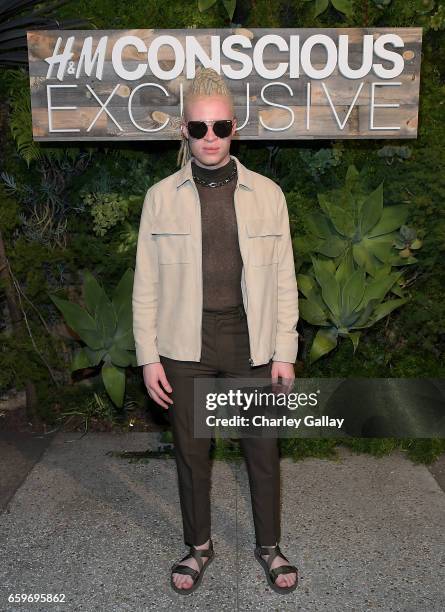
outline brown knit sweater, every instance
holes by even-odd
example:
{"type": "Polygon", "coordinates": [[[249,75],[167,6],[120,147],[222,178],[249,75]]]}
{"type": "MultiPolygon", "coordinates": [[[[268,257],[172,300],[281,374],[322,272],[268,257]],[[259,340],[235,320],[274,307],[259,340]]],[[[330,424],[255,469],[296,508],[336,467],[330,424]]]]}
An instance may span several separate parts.
{"type": "MultiPolygon", "coordinates": [[[[195,181],[199,194],[201,206],[202,240],[203,296],[203,309],[207,311],[221,311],[235,307],[243,303],[241,288],[242,259],[239,247],[237,223],[234,205],[234,195],[237,179],[236,174],[229,182],[221,186],[215,187],[204,186],[195,181]]],[[[224,179],[232,172],[232,164],[231,159],[226,165],[215,169],[201,167],[192,161],[193,176],[197,175],[208,181],[224,179]]]]}

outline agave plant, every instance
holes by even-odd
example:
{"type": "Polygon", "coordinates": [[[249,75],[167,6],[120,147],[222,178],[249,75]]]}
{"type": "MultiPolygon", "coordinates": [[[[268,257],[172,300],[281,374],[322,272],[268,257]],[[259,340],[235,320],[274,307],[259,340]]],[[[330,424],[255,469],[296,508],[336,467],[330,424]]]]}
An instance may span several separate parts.
{"type": "MultiPolygon", "coordinates": [[[[351,248],[337,267],[332,259],[320,259],[312,256],[312,267],[310,273],[297,275],[298,288],[305,297],[299,299],[300,316],[309,323],[320,327],[313,341],[309,358],[312,363],[335,348],[339,337],[349,338],[353,345],[354,354],[358,345],[362,329],[368,328],[406,302],[409,298],[385,299],[388,293],[394,288],[403,271],[392,272],[389,264],[378,269],[373,277],[368,276],[362,267],[355,268],[351,248]]],[[[400,286],[395,292],[400,294],[400,286]]]]}
{"type": "Polygon", "coordinates": [[[312,251],[334,259],[337,265],[350,248],[356,265],[364,268],[369,275],[375,276],[379,269],[386,269],[388,264],[392,266],[400,266],[417,262],[416,258],[411,254],[405,258],[406,252],[401,256],[395,247],[400,238],[398,231],[405,222],[410,210],[404,205],[383,206],[383,182],[369,194],[365,193],[360,183],[360,176],[355,166],[351,165],[348,169],[344,188],[327,194],[317,194],[322,212],[311,213],[305,220],[309,236],[294,240],[295,248],[301,252],[312,251]]]}
{"type": "Polygon", "coordinates": [[[66,322],[80,338],[85,345],[77,351],[71,367],[71,371],[97,366],[102,363],[101,374],[105,389],[116,406],[122,407],[125,389],[125,367],[130,366],[137,366],[132,325],[132,305],[131,300],[134,272],[129,269],[123,275],[115,290],[111,301],[97,281],[90,273],[86,272],[83,285],[86,308],[53,295],[49,296],[63,314],[66,322]]]}

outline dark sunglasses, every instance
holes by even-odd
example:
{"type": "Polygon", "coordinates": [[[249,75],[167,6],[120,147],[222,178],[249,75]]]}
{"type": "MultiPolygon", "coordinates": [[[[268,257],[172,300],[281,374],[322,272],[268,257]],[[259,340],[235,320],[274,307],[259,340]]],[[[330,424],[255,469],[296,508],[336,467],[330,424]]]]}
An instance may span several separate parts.
{"type": "Polygon", "coordinates": [[[220,138],[224,138],[228,137],[231,133],[233,125],[232,120],[216,120],[212,121],[188,121],[187,125],[188,131],[191,136],[196,139],[200,139],[204,137],[207,133],[208,129],[208,124],[213,124],[213,130],[216,136],[220,138]]]}

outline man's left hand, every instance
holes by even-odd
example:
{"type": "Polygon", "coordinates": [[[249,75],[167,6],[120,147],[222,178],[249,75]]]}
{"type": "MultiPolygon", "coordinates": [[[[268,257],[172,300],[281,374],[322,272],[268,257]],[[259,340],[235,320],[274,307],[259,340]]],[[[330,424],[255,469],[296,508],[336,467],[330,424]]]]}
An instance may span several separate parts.
{"type": "Polygon", "coordinates": [[[279,376],[282,380],[281,379],[281,383],[287,390],[289,393],[294,383],[295,377],[294,364],[286,362],[274,361],[272,363],[271,377],[272,379],[272,384],[277,384],[279,376]]]}

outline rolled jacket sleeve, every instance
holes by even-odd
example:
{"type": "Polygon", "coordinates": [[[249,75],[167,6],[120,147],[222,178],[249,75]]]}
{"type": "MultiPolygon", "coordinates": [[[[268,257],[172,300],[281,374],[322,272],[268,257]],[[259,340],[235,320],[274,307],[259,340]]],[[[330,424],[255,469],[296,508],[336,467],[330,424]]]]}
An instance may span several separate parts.
{"type": "Polygon", "coordinates": [[[299,317],[298,294],[292,243],[287,205],[283,191],[279,188],[280,192],[279,196],[278,211],[279,224],[282,234],[278,248],[278,311],[276,341],[276,347],[272,359],[276,361],[295,363],[298,351],[298,333],[296,329],[299,317]]]}
{"type": "Polygon", "coordinates": [[[157,248],[151,229],[153,186],[147,192],[144,201],[139,228],[132,299],[133,327],[137,362],[139,366],[160,361],[157,346],[157,320],[158,298],[158,284],[159,280],[157,248]]]}

